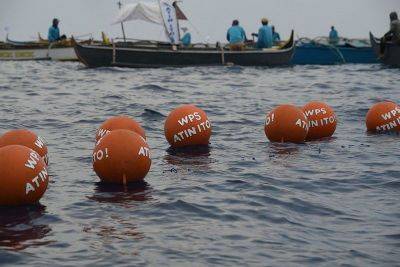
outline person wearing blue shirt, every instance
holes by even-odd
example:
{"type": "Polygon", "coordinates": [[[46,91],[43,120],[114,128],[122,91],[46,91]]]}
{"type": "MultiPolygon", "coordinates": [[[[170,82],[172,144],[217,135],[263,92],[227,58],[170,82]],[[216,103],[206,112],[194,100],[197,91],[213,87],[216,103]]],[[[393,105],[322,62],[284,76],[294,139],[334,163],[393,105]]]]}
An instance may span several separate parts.
{"type": "Polygon", "coordinates": [[[188,32],[188,28],[184,27],[181,28],[184,34],[182,38],[181,39],[182,45],[185,47],[189,47],[191,44],[191,34],[188,32]]]}
{"type": "Polygon", "coordinates": [[[50,42],[54,42],[66,39],[66,36],[64,35],[60,36],[60,32],[58,27],[59,21],[60,20],[56,19],[57,18],[53,19],[52,26],[49,28],[48,33],[48,41],[50,42]]]}
{"type": "Polygon", "coordinates": [[[273,44],[273,38],[272,29],[268,24],[268,19],[264,18],[263,18],[261,22],[262,22],[262,25],[259,30],[258,33],[257,48],[261,49],[266,48],[271,48],[273,44]]]}
{"type": "Polygon", "coordinates": [[[227,40],[229,41],[230,45],[230,49],[234,51],[242,51],[244,48],[244,42],[247,40],[245,31],[244,30],[240,25],[239,27],[239,22],[238,20],[234,20],[231,27],[228,29],[227,34],[227,40]]]}
{"type": "Polygon", "coordinates": [[[335,26],[331,26],[331,30],[329,34],[329,43],[333,45],[337,45],[339,42],[339,37],[338,33],[334,27],[335,26]]]}
{"type": "Polygon", "coordinates": [[[281,40],[280,41],[280,36],[278,32],[275,31],[275,27],[273,25],[272,27],[273,43],[275,45],[279,45],[279,44],[281,40]]]}

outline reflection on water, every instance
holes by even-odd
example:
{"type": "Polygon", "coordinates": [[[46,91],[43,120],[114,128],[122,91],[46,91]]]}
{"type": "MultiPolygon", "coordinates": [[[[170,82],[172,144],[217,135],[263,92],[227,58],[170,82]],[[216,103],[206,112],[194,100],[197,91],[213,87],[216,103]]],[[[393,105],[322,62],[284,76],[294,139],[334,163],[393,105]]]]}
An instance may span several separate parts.
{"type": "Polygon", "coordinates": [[[299,145],[288,143],[268,143],[268,147],[269,155],[270,158],[281,158],[285,159],[298,154],[299,152],[299,145]]]}
{"type": "MultiPolygon", "coordinates": [[[[173,148],[170,147],[167,151],[167,155],[164,156],[164,161],[172,165],[179,167],[183,170],[188,171],[200,169],[203,170],[210,168],[210,164],[214,162],[211,156],[211,148],[208,146],[197,146],[195,147],[173,148]]],[[[173,168],[169,170],[164,170],[164,172],[170,172],[177,173],[179,169],[173,168]]]]}
{"type": "Polygon", "coordinates": [[[51,242],[49,241],[40,241],[52,231],[48,224],[42,224],[38,223],[39,219],[46,213],[46,207],[42,205],[34,205],[36,206],[12,207],[0,207],[0,247],[4,247],[13,250],[22,250],[30,246],[45,245],[51,242]]]}
{"type": "Polygon", "coordinates": [[[125,204],[129,205],[133,202],[142,202],[151,199],[151,188],[148,183],[144,182],[131,183],[127,185],[110,184],[100,183],[102,182],[96,183],[95,192],[89,199],[94,200],[101,203],[114,203],[125,204]]]}
{"type": "Polygon", "coordinates": [[[122,240],[129,240],[134,239],[138,240],[144,238],[144,235],[139,231],[137,226],[133,223],[133,219],[127,219],[122,216],[115,215],[110,218],[112,222],[99,221],[94,223],[90,225],[85,225],[82,230],[84,233],[97,235],[100,239],[102,241],[103,245],[112,244],[115,239],[122,240]]]}
{"type": "Polygon", "coordinates": [[[83,232],[97,235],[101,240],[103,245],[111,245],[117,240],[143,239],[143,234],[139,232],[134,220],[135,214],[132,214],[133,218],[130,217],[127,212],[132,210],[132,208],[139,207],[141,202],[145,202],[152,199],[151,195],[152,189],[150,185],[143,181],[144,182],[131,183],[127,185],[96,183],[94,194],[87,199],[93,200],[113,210],[116,208],[115,204],[119,204],[118,206],[124,209],[117,212],[110,212],[107,219],[94,221],[87,225],[84,225],[83,232]]]}

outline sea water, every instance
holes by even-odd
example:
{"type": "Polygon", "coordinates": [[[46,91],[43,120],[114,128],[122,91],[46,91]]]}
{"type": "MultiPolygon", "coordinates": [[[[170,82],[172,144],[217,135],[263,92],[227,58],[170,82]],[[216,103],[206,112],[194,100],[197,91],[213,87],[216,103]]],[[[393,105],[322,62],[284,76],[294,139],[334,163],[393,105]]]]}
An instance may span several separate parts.
{"type": "Polygon", "coordinates": [[[87,69],[77,63],[35,62],[0,62],[0,134],[15,128],[27,128],[43,136],[49,147],[51,184],[38,207],[0,208],[0,265],[53,266],[112,266],[154,265],[163,266],[290,266],[297,265],[316,266],[394,266],[400,263],[400,166],[400,140],[398,135],[372,135],[366,133],[365,116],[372,104],[382,100],[400,101],[400,74],[398,69],[390,69],[377,65],[300,66],[281,68],[204,67],[175,69],[123,69],[117,68],[87,69]],[[101,185],[92,168],[91,160],[97,127],[110,116],[126,114],[139,121],[146,131],[153,161],[145,184],[125,188],[101,185]],[[272,144],[264,137],[265,114],[278,104],[290,103],[301,106],[312,100],[324,101],[333,107],[338,117],[337,131],[332,139],[302,144],[272,144]],[[213,132],[209,148],[180,152],[169,150],[163,131],[164,121],[169,112],[180,104],[192,103],[205,110],[212,124],[213,132]]]}

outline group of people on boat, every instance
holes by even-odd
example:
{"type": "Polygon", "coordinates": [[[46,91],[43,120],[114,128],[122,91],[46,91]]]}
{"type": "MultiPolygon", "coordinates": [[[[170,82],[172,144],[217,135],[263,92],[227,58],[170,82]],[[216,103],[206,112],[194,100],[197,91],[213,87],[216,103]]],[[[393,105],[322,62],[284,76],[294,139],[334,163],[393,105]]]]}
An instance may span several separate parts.
{"type": "MultiPolygon", "coordinates": [[[[261,26],[258,31],[258,33],[253,33],[252,36],[257,37],[257,41],[255,46],[260,49],[273,47],[274,45],[278,45],[280,41],[280,35],[275,31],[275,27],[269,25],[269,21],[266,17],[261,20],[261,26]]],[[[241,51],[245,48],[245,44],[248,40],[246,36],[245,30],[239,24],[239,20],[234,20],[231,27],[228,29],[226,37],[230,45],[230,49],[234,51],[241,51]]]]}
{"type": "MultiPolygon", "coordinates": [[[[261,18],[261,26],[257,33],[252,34],[253,38],[257,36],[257,41],[255,44],[256,48],[260,49],[269,48],[279,44],[281,40],[279,33],[275,31],[275,26],[270,26],[268,18],[261,18]]],[[[231,51],[240,51],[244,50],[246,42],[248,41],[245,31],[240,25],[239,21],[235,19],[232,23],[232,26],[228,29],[226,37],[229,43],[231,51]]],[[[396,12],[390,12],[390,29],[384,36],[381,41],[381,53],[384,54],[385,44],[388,42],[400,43],[400,21],[396,12]]],[[[54,18],[51,26],[48,31],[48,42],[55,42],[67,39],[65,35],[60,35],[59,24],[59,19],[54,18]]],[[[181,29],[184,34],[181,39],[181,44],[185,47],[190,47],[192,38],[190,33],[186,27],[182,27],[181,29]]],[[[339,34],[333,25],[331,28],[329,35],[329,43],[332,45],[339,45],[339,34]]]]}
{"type": "MultiPolygon", "coordinates": [[[[256,47],[260,49],[273,47],[274,45],[278,45],[281,41],[279,33],[275,31],[275,27],[269,25],[269,21],[266,17],[261,20],[262,25],[259,29],[258,33],[253,33],[252,36],[258,38],[256,43],[256,47]]],[[[246,42],[248,41],[245,31],[239,24],[239,20],[234,20],[231,27],[228,29],[226,37],[230,45],[230,49],[234,51],[240,51],[244,50],[246,42]]],[[[189,47],[191,43],[191,35],[187,27],[182,27],[181,30],[184,34],[180,41],[184,47],[189,47]]]]}

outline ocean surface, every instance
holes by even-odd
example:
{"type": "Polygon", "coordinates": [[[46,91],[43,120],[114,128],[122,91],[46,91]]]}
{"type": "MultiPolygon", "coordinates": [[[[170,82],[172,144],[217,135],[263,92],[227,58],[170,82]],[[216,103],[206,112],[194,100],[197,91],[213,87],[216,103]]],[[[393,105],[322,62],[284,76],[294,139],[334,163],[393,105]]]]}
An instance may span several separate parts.
{"type": "Polygon", "coordinates": [[[29,128],[44,137],[49,147],[51,183],[39,207],[0,208],[0,265],[51,266],[361,266],[400,266],[400,135],[372,135],[365,132],[365,116],[370,106],[381,100],[400,101],[400,71],[376,65],[300,66],[284,68],[209,67],[174,69],[122,69],[118,68],[88,69],[77,63],[42,62],[0,62],[0,133],[16,128],[29,128]],[[144,184],[126,188],[102,186],[92,168],[91,158],[97,128],[109,117],[121,114],[132,116],[145,128],[152,154],[152,166],[144,184]],[[297,145],[269,143],[264,133],[265,114],[278,104],[289,103],[301,106],[312,100],[325,101],[335,109],[339,122],[334,138],[297,145]],[[180,104],[193,103],[206,111],[214,127],[209,149],[181,152],[169,150],[163,131],[164,121],[169,112],[180,104]]]}

